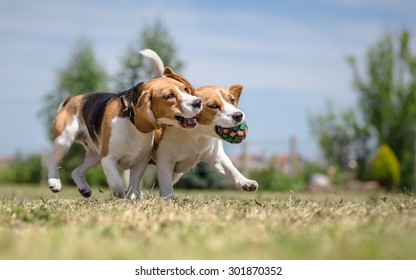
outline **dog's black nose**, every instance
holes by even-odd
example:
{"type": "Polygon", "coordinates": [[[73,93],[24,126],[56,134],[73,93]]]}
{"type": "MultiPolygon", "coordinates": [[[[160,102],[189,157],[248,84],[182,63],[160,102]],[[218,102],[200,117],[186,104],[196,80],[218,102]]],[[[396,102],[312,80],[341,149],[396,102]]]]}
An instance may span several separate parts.
{"type": "Polygon", "coordinates": [[[198,109],[201,108],[201,100],[197,99],[194,101],[193,102],[191,105],[193,105],[191,106],[198,109]]]}
{"type": "Polygon", "coordinates": [[[242,112],[238,112],[234,114],[233,114],[232,118],[237,122],[241,122],[241,121],[243,118],[243,114],[242,112]]]}

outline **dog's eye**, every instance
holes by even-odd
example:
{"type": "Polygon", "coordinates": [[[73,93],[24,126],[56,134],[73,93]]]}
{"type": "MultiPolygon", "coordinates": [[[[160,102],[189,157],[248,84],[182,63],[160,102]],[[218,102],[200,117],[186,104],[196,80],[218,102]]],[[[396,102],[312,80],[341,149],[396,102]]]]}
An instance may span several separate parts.
{"type": "Polygon", "coordinates": [[[233,106],[235,102],[235,99],[233,98],[231,98],[230,101],[233,106]]]}
{"type": "Polygon", "coordinates": [[[170,99],[175,97],[173,93],[171,93],[169,94],[165,96],[164,95],[164,99],[170,99]]]}
{"type": "Polygon", "coordinates": [[[220,108],[219,105],[215,104],[210,104],[212,105],[206,105],[210,108],[215,109],[219,109],[220,108]]]}

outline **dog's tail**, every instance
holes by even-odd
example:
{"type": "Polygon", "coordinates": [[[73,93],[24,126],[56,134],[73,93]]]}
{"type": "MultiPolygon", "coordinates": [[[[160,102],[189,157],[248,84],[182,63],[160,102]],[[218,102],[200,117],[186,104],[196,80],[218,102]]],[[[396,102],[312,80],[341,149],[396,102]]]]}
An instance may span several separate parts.
{"type": "Polygon", "coordinates": [[[159,56],[156,52],[150,49],[145,49],[140,51],[139,51],[143,56],[147,58],[152,62],[154,69],[154,78],[162,77],[163,76],[163,72],[165,67],[163,62],[159,56]]]}

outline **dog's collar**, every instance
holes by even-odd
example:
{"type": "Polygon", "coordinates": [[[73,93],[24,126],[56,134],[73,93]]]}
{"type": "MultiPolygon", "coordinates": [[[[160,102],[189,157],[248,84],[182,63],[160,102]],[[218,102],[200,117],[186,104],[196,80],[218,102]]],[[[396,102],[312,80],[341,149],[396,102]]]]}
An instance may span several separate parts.
{"type": "Polygon", "coordinates": [[[132,123],[134,126],[134,119],[135,115],[133,110],[126,104],[126,100],[122,97],[124,96],[120,96],[120,100],[122,107],[122,116],[125,118],[129,118],[129,119],[132,123]]]}
{"type": "Polygon", "coordinates": [[[143,86],[146,82],[141,82],[136,85],[128,90],[122,92],[117,95],[120,97],[120,100],[122,108],[122,116],[125,118],[129,118],[132,123],[134,124],[135,113],[132,107],[135,104],[137,104],[139,98],[142,92],[143,86]]]}

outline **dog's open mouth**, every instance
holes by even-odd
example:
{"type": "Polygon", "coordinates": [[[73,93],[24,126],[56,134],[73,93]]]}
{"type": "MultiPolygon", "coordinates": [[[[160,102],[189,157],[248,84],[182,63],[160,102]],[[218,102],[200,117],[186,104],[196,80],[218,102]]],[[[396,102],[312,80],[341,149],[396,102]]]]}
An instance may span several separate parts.
{"type": "Polygon", "coordinates": [[[195,117],[191,118],[185,118],[181,116],[177,116],[176,119],[177,119],[179,123],[182,128],[193,128],[197,126],[197,122],[195,117]]]}

